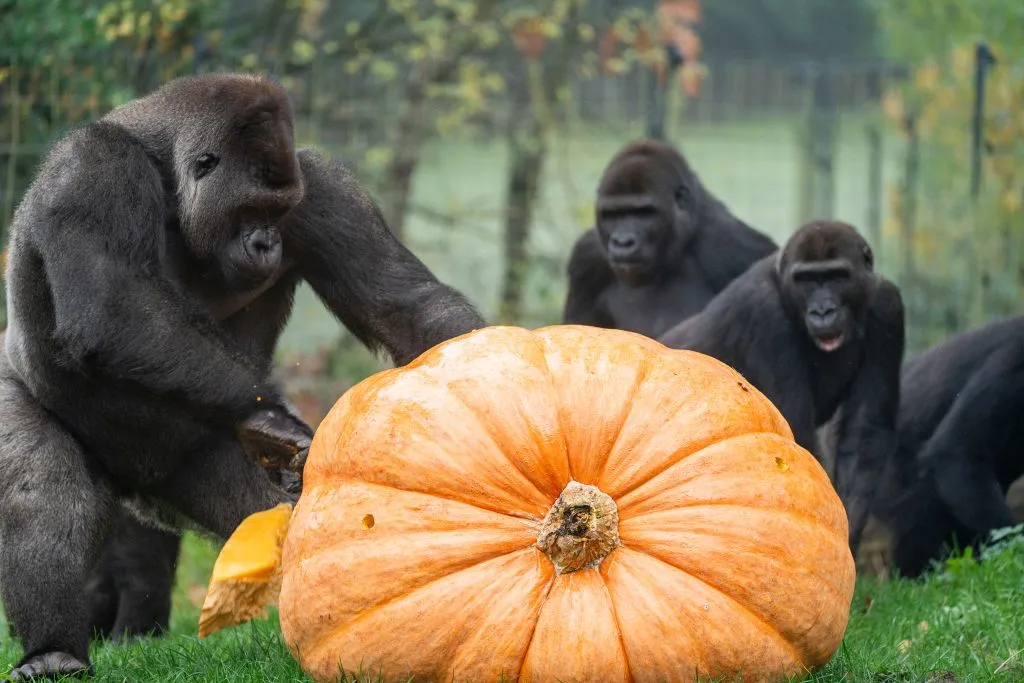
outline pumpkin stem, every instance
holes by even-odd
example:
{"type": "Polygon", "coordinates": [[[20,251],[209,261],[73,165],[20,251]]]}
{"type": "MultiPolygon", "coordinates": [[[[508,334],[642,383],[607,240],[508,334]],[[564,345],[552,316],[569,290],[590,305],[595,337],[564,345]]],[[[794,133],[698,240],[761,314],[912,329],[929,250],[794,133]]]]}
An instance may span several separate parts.
{"type": "Polygon", "coordinates": [[[559,574],[597,567],[610,552],[620,545],[617,508],[612,498],[595,487],[574,481],[570,481],[543,520],[536,546],[548,555],[559,574]]]}

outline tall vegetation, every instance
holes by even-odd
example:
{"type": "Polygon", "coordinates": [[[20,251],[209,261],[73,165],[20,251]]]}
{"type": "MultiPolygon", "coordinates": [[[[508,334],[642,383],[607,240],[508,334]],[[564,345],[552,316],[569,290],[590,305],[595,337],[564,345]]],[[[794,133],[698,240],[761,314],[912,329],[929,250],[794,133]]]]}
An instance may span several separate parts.
{"type": "Polygon", "coordinates": [[[902,186],[894,189],[890,232],[902,236],[904,258],[903,284],[920,315],[940,316],[947,330],[975,326],[992,317],[1020,312],[1024,280],[1024,23],[1020,2],[995,0],[979,3],[966,0],[910,0],[899,3],[880,2],[880,19],[891,55],[911,66],[911,78],[887,94],[885,109],[892,123],[907,145],[907,161],[902,186]],[[976,99],[981,97],[980,137],[975,145],[976,99]],[[978,68],[986,72],[980,93],[977,89],[978,68]]]}

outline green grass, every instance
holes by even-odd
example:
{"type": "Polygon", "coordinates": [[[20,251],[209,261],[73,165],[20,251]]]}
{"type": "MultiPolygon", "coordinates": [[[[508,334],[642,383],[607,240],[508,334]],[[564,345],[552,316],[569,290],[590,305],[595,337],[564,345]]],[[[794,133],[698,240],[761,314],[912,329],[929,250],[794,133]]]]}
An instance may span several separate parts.
{"type": "MultiPolygon", "coordinates": [[[[830,664],[810,679],[817,682],[915,683],[928,681],[933,672],[951,672],[960,683],[1024,681],[1024,619],[1019,618],[1024,591],[1024,536],[1017,534],[1001,546],[988,551],[982,564],[970,558],[955,559],[924,581],[895,580],[886,582],[864,579],[858,582],[845,642],[830,664]]],[[[216,551],[208,541],[187,537],[175,597],[171,636],[133,645],[94,645],[93,655],[100,683],[131,681],[135,683],[181,681],[219,683],[258,681],[307,681],[282,644],[275,615],[215,635],[200,642],[196,637],[198,610],[216,551]]],[[[0,671],[15,663],[20,653],[9,640],[0,639],[0,671]]],[[[954,679],[931,678],[936,682],[954,679]]],[[[0,629],[7,630],[0,618],[0,629]]]]}

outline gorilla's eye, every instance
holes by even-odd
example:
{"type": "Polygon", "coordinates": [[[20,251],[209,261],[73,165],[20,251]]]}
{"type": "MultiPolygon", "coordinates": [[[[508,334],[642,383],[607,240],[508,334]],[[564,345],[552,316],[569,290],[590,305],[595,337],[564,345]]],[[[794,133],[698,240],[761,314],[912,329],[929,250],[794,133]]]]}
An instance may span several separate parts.
{"type": "Polygon", "coordinates": [[[212,154],[207,153],[199,156],[194,164],[193,173],[194,179],[198,180],[210,173],[217,165],[219,161],[218,157],[212,154]]]}
{"type": "Polygon", "coordinates": [[[863,248],[863,254],[865,261],[866,265],[869,269],[873,267],[873,252],[869,246],[865,245],[863,248]]]}
{"type": "Polygon", "coordinates": [[[692,206],[693,195],[685,184],[675,188],[674,195],[675,200],[679,206],[686,207],[692,206]]]}

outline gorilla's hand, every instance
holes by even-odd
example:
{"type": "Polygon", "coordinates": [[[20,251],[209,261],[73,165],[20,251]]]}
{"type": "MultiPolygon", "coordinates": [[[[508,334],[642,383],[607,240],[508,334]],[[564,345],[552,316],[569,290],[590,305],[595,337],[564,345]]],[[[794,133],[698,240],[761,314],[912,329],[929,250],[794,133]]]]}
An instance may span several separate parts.
{"type": "Polygon", "coordinates": [[[239,437],[247,453],[253,456],[263,467],[301,472],[311,443],[313,430],[285,404],[267,405],[256,411],[240,424],[238,428],[239,437]]]}
{"type": "Polygon", "coordinates": [[[292,503],[295,504],[301,495],[303,486],[303,479],[301,471],[294,471],[280,469],[276,470],[268,470],[268,475],[275,484],[285,491],[292,503]]]}

